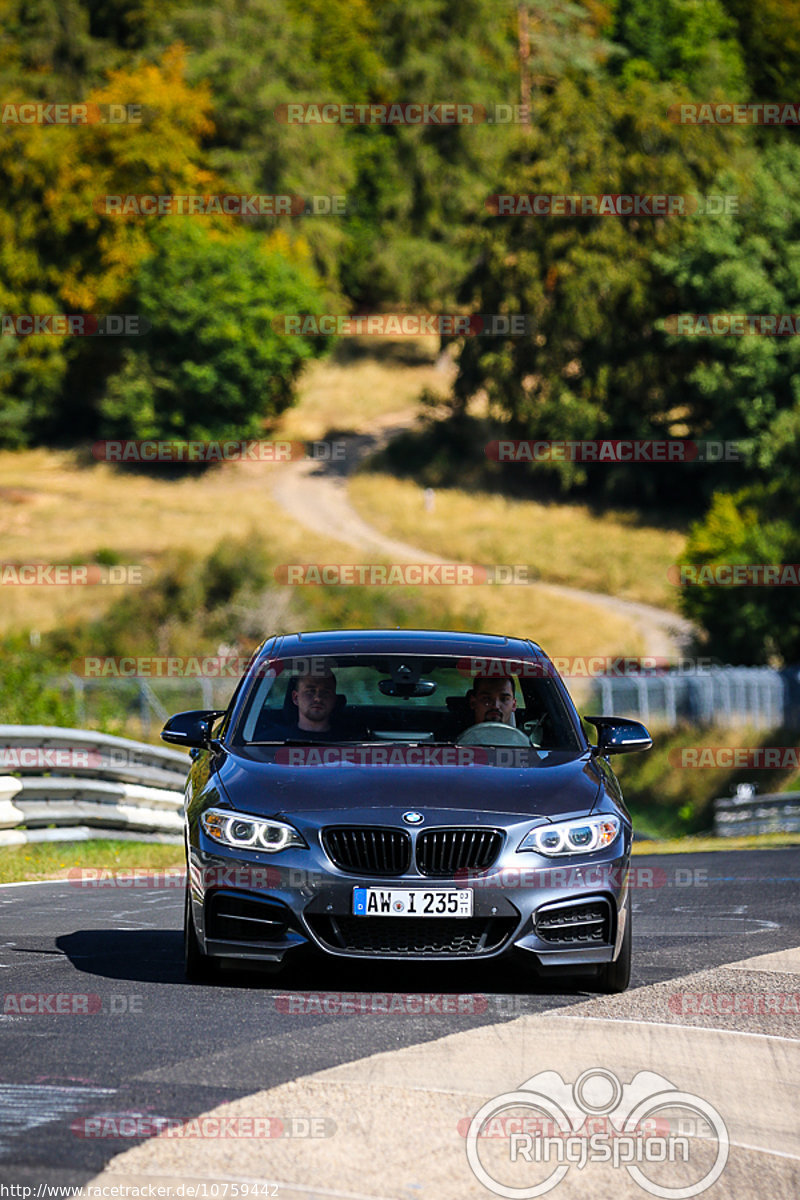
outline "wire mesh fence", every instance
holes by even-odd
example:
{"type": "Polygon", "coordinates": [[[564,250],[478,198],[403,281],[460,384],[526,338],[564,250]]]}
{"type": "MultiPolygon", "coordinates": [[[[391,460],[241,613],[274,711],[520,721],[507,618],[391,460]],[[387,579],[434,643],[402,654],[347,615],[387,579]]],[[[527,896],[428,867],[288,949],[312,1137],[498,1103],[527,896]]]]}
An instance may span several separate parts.
{"type": "Polygon", "coordinates": [[[626,677],[600,676],[593,680],[591,703],[603,713],[633,717],[647,724],[650,720],[672,728],[685,722],[700,725],[745,726],[756,729],[787,727],[800,728],[800,670],[796,667],[780,670],[764,667],[721,666],[688,672],[676,671],[645,673],[626,677]]]}

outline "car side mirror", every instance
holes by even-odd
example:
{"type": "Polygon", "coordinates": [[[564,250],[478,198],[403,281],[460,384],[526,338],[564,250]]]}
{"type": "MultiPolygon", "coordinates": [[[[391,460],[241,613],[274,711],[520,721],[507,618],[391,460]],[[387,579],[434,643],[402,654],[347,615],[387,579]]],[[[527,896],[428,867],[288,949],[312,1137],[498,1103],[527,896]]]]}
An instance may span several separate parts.
{"type": "Polygon", "coordinates": [[[172,715],[165,724],[161,732],[162,741],[188,748],[207,749],[212,742],[211,730],[215,719],[223,714],[225,710],[192,710],[172,715]]]}
{"type": "Polygon", "coordinates": [[[610,754],[649,750],[652,746],[652,738],[644,725],[634,720],[616,717],[586,716],[585,720],[596,726],[598,733],[598,745],[592,748],[594,754],[604,756],[610,754]]]}

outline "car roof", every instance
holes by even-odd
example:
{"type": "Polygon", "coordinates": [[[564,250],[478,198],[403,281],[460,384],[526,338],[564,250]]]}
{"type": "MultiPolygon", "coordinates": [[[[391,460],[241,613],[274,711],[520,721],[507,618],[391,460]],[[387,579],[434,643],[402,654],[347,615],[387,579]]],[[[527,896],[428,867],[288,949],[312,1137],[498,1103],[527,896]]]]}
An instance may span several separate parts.
{"type": "Polygon", "coordinates": [[[311,631],[271,638],[263,647],[263,654],[271,659],[312,654],[404,654],[441,655],[465,657],[495,657],[521,659],[536,659],[544,656],[539,646],[528,639],[459,631],[413,629],[354,629],[356,630],[311,631]]]}

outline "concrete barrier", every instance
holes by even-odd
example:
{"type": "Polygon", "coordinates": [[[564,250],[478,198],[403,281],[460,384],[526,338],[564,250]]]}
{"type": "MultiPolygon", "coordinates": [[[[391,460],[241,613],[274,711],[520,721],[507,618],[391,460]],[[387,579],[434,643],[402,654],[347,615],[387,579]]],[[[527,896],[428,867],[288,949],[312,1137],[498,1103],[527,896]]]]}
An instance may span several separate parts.
{"type": "Polygon", "coordinates": [[[0,776],[0,831],[19,825],[24,818],[22,811],[12,803],[14,797],[18,794],[22,787],[21,780],[9,776],[0,776]]]}

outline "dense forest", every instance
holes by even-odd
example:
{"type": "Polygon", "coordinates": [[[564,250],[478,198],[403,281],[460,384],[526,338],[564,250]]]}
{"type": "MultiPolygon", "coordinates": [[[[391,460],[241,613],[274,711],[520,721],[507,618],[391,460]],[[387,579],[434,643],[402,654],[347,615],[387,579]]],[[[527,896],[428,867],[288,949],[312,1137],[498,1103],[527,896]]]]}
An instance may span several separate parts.
{"type": "MultiPolygon", "coordinates": [[[[681,500],[695,519],[686,562],[800,562],[796,472],[800,455],[800,338],[791,336],[685,334],[676,314],[800,314],[800,149],[797,144],[800,7],[791,0],[582,0],[212,0],[0,0],[0,446],[67,445],[99,437],[256,437],[290,404],[305,360],[328,351],[332,338],[285,336],[276,320],[281,314],[440,313],[525,315],[526,336],[444,338],[459,366],[454,389],[434,435],[479,460],[490,435],[522,439],[677,438],[737,443],[734,460],[695,465],[681,500]],[[147,332],[135,337],[26,336],[13,322],[19,314],[137,314],[147,332]],[[461,105],[480,119],[451,122],[289,120],[298,105],[380,106],[461,105]],[[530,204],[499,206],[492,196],[671,196],[687,200],[671,212],[531,211],[530,204]],[[231,215],[222,204],[160,212],[119,197],[256,196],[294,198],[231,215]],[[762,124],[680,120],[690,105],[770,104],[780,117],[762,124]],[[59,122],[59,105],[85,106],[92,119],[59,122]],[[480,394],[489,416],[477,421],[469,406],[480,394]]],[[[715,652],[742,661],[800,658],[800,627],[790,589],[686,588],[686,610],[713,632],[715,652]]],[[[550,495],[646,508],[663,503],[663,470],[562,460],[513,466],[512,476],[550,495]]]]}

